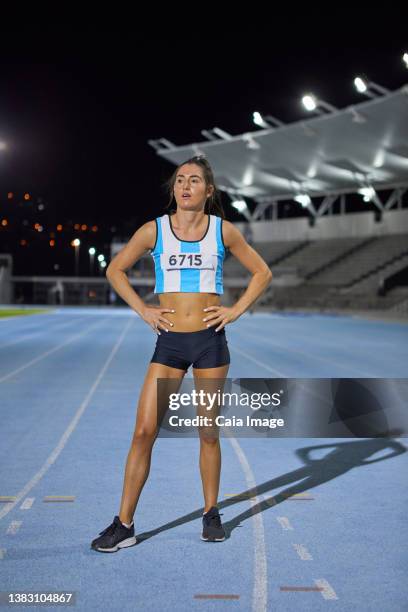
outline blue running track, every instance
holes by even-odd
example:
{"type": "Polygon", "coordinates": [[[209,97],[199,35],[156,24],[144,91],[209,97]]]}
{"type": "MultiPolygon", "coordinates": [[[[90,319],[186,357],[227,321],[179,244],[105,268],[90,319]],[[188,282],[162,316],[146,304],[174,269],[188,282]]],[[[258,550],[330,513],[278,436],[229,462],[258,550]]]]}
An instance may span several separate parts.
{"type": "MultiPolygon", "coordinates": [[[[90,549],[90,543],[119,511],[125,463],[134,428],[137,400],[157,336],[129,309],[65,308],[46,313],[0,320],[0,591],[76,591],[76,610],[194,610],[297,611],[349,610],[393,612],[408,610],[407,439],[222,438],[222,468],[219,504],[228,537],[224,543],[211,544],[201,541],[202,490],[198,464],[198,438],[158,438],[154,447],[151,470],[134,517],[139,544],[114,554],[101,554],[90,549]],[[47,496],[65,496],[67,501],[44,501],[47,496]]],[[[232,360],[228,377],[282,377],[305,378],[359,377],[407,378],[408,326],[350,316],[248,313],[226,328],[232,360]]]]}

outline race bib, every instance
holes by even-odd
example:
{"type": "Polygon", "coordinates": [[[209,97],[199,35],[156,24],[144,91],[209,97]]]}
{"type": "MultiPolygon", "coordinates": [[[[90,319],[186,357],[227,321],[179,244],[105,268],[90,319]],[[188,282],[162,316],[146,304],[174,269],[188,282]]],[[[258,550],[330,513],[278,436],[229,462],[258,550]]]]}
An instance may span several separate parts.
{"type": "Polygon", "coordinates": [[[209,254],[201,253],[177,253],[173,254],[162,254],[162,265],[166,271],[182,269],[195,269],[202,270],[206,269],[213,270],[215,269],[214,260],[214,256],[209,254]]]}

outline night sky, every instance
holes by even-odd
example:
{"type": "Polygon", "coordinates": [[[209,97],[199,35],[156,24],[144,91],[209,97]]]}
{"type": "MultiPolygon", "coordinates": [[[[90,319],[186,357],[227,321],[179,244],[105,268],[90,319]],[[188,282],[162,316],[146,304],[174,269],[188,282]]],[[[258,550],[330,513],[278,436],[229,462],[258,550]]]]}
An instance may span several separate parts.
{"type": "MultiPolygon", "coordinates": [[[[13,253],[15,274],[73,274],[71,238],[78,236],[84,245],[94,245],[108,257],[111,238],[118,235],[126,239],[143,223],[161,214],[167,201],[161,186],[175,166],[159,158],[147,140],[164,137],[179,145],[203,141],[201,130],[219,126],[234,135],[258,129],[252,122],[252,112],[256,110],[290,122],[306,116],[300,105],[300,95],[309,90],[339,108],[364,100],[353,88],[352,80],[358,72],[392,90],[408,83],[408,72],[400,58],[408,46],[402,35],[403,25],[393,24],[386,33],[372,30],[363,38],[340,30],[310,39],[300,37],[288,27],[288,37],[277,40],[277,24],[251,35],[233,28],[227,33],[221,27],[206,33],[189,28],[184,35],[154,35],[120,29],[43,31],[39,28],[1,34],[0,141],[6,142],[7,150],[0,150],[0,192],[1,218],[7,218],[8,226],[0,229],[1,251],[13,253]],[[72,223],[98,224],[98,233],[73,232],[72,223]],[[64,229],[50,255],[49,238],[57,223],[63,223],[64,229]],[[41,234],[31,227],[36,220],[45,228],[41,234]],[[23,237],[28,241],[25,247],[18,243],[23,237]],[[24,201],[24,193],[30,193],[30,202],[24,201]],[[42,212],[38,210],[38,202],[45,204],[42,212]]],[[[226,204],[227,219],[243,221],[242,217],[226,204]]],[[[87,274],[85,252],[83,248],[80,275],[87,274]]]]}

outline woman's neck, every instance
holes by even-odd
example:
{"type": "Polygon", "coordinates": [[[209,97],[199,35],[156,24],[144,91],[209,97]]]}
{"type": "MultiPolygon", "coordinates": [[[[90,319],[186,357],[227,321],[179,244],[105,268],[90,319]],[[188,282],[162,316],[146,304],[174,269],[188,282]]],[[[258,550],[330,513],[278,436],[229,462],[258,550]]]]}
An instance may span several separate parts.
{"type": "Polygon", "coordinates": [[[208,216],[202,211],[189,211],[177,210],[172,216],[172,223],[174,218],[176,221],[177,228],[183,230],[194,230],[199,228],[203,224],[203,220],[208,216]]]}

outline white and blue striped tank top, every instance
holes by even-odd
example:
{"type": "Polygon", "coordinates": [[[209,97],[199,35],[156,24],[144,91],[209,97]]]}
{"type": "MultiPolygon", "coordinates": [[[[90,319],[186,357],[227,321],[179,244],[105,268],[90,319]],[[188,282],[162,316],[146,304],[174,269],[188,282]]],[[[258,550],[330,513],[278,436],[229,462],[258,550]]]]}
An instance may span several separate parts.
{"type": "Polygon", "coordinates": [[[174,232],[169,213],[155,219],[157,232],[155,245],[150,252],[154,260],[156,280],[154,293],[181,292],[214,293],[223,294],[223,263],[226,249],[222,238],[222,219],[214,215],[208,215],[208,224],[204,236],[199,241],[188,241],[179,239],[174,232]]]}

